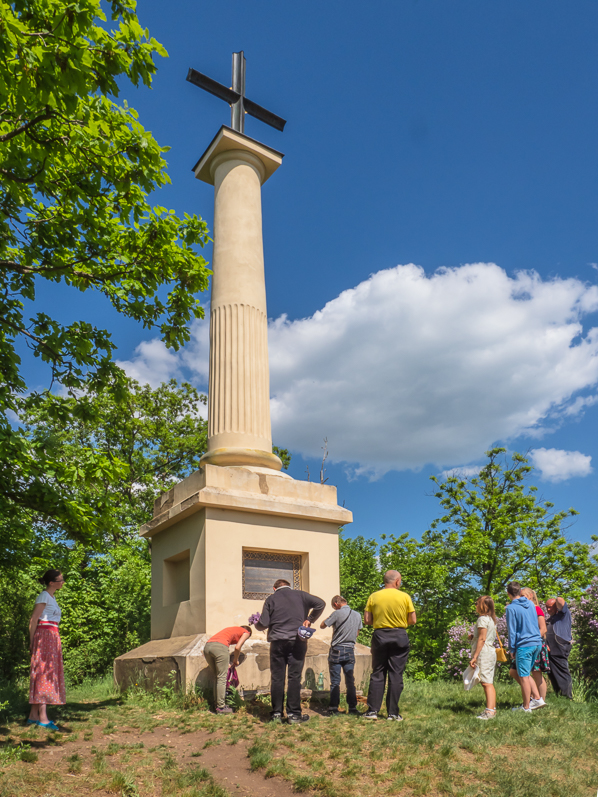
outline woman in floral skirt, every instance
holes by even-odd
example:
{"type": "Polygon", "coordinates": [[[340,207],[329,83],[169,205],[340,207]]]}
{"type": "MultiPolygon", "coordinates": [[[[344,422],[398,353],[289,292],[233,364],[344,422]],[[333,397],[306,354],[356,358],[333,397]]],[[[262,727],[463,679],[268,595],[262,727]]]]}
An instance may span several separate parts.
{"type": "Polygon", "coordinates": [[[548,648],[546,639],[547,629],[544,612],[541,608],[535,591],[530,588],[523,588],[521,591],[523,595],[529,599],[534,603],[536,610],[540,634],[542,638],[542,648],[532,667],[532,677],[538,688],[539,696],[541,704],[545,701],[547,690],[547,685],[542,673],[549,673],[550,671],[548,648]]]}
{"type": "Polygon", "coordinates": [[[58,726],[48,719],[46,706],[66,703],[61,642],[58,628],[61,616],[61,611],[54,597],[55,593],[64,586],[64,579],[60,570],[48,570],[39,581],[46,587],[36,599],[34,610],[29,624],[31,657],[30,686],[29,702],[32,708],[27,723],[53,730],[59,730],[58,726]]]}

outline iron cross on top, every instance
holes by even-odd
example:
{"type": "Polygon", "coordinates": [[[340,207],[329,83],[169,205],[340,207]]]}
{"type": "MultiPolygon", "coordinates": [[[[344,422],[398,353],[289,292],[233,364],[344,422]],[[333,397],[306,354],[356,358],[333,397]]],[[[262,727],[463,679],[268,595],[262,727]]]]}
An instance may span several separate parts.
{"type": "Polygon", "coordinates": [[[287,121],[262,107],[245,97],[245,83],[246,61],[243,51],[232,54],[232,88],[228,88],[222,84],[195,70],[190,67],[186,80],[229,103],[231,107],[231,126],[233,130],[243,133],[245,112],[282,132],[287,121]]]}

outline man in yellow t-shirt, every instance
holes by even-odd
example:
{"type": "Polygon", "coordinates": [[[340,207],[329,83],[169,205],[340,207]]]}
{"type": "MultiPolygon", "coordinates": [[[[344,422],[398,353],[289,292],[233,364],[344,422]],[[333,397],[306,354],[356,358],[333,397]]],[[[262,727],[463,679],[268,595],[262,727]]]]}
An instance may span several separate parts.
{"type": "Polygon", "coordinates": [[[399,701],[403,688],[403,675],[409,654],[409,641],[406,628],[416,623],[416,613],[411,598],[407,593],[400,591],[401,575],[398,571],[390,570],[384,574],[384,587],[369,596],[364,613],[364,622],[374,628],[371,647],[372,659],[372,670],[368,695],[368,711],[363,715],[365,719],[376,720],[381,706],[388,674],[388,688],[386,702],[388,720],[401,721],[402,717],[399,713],[399,701]]]}

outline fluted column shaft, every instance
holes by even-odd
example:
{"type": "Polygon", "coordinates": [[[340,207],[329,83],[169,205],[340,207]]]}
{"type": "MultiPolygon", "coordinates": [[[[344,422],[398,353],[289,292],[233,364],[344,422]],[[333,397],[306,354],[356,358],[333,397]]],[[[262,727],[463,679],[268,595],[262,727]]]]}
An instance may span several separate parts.
{"type": "Polygon", "coordinates": [[[224,465],[253,465],[281,469],[280,460],[272,452],[269,394],[269,374],[267,332],[267,317],[262,233],[261,186],[265,176],[264,166],[258,157],[246,150],[230,150],[217,154],[210,165],[215,187],[213,273],[210,318],[210,353],[208,411],[208,450],[201,462],[224,465]]]}

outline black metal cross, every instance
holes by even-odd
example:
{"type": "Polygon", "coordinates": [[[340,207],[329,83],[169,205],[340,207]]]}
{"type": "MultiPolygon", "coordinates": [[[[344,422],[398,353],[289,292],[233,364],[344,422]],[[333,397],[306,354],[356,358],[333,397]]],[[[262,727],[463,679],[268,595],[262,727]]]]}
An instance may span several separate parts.
{"type": "Polygon", "coordinates": [[[244,117],[246,113],[281,131],[283,130],[287,120],[285,120],[245,97],[245,83],[246,61],[243,50],[232,55],[232,88],[228,88],[194,69],[190,68],[186,80],[229,103],[231,107],[231,129],[244,133],[244,117]]]}

